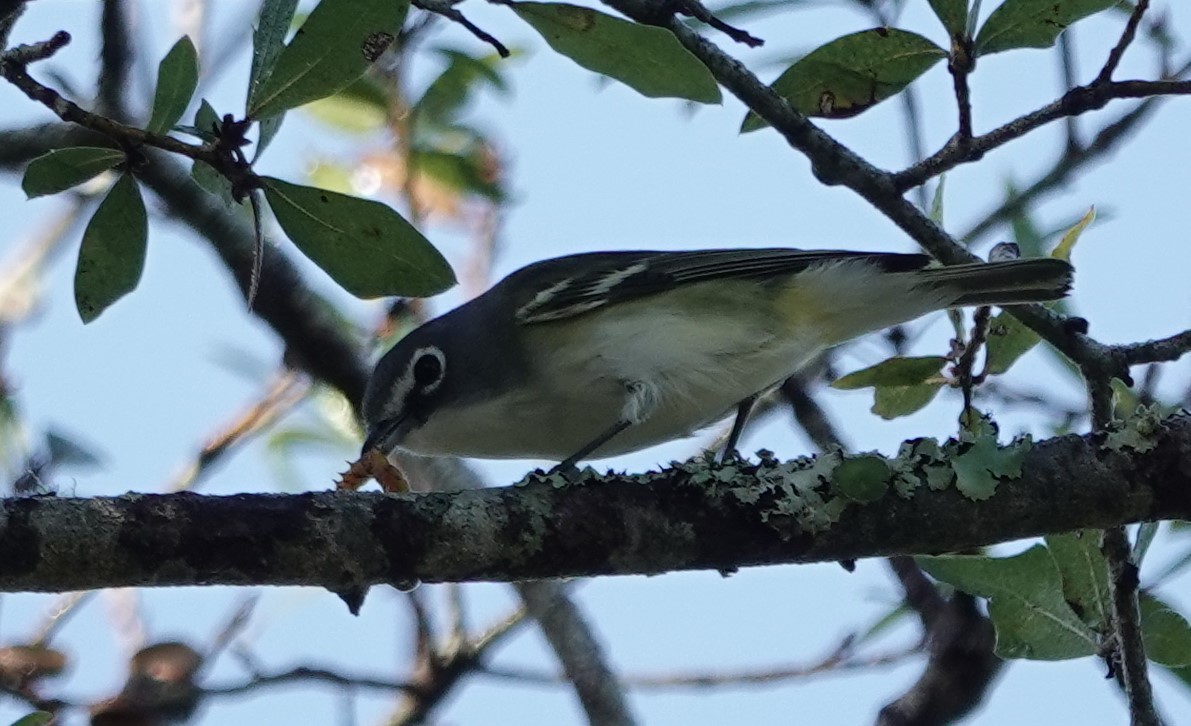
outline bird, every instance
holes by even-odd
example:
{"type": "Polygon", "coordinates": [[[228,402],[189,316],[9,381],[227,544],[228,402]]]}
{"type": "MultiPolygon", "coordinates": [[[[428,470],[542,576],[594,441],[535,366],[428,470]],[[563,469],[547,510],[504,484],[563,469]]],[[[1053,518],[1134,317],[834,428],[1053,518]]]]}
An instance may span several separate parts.
{"type": "Polygon", "coordinates": [[[800,371],[820,353],[843,342],[947,308],[1044,302],[1064,297],[1072,286],[1073,267],[1056,258],[1033,258],[939,266],[926,254],[766,248],[578,253],[541,261],[516,270],[481,295],[411,331],[380,358],[368,382],[361,407],[367,431],[364,451],[497,459],[541,459],[560,462],[555,471],[574,467],[578,462],[632,452],[686,436],[735,413],[725,453],[734,453],[756,398],[800,371]]]}

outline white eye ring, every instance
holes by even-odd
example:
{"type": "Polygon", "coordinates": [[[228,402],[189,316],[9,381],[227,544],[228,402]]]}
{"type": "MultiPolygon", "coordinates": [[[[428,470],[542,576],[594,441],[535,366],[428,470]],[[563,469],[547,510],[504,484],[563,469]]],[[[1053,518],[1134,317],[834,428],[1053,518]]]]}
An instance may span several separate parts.
{"type": "Polygon", "coordinates": [[[413,382],[413,386],[419,393],[426,394],[431,393],[439,387],[445,377],[446,362],[445,356],[440,349],[434,346],[428,346],[416,350],[411,358],[407,374],[413,382]]]}

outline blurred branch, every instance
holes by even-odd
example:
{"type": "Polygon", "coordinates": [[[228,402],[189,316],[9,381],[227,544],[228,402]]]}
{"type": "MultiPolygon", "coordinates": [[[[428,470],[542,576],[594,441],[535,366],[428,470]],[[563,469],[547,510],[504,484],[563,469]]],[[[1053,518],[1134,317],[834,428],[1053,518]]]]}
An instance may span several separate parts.
{"type": "Polygon", "coordinates": [[[87,602],[96,593],[93,591],[75,591],[60,595],[55,601],[43,620],[35,635],[30,641],[30,645],[41,647],[47,647],[58,631],[69,621],[70,615],[76,612],[79,607],[87,602]]]}
{"type": "Polygon", "coordinates": [[[224,696],[254,693],[266,687],[299,683],[319,682],[339,686],[347,686],[372,690],[414,692],[418,689],[411,683],[375,676],[351,675],[316,666],[300,666],[269,673],[256,673],[242,682],[204,687],[201,692],[207,696],[224,696]]]}
{"type": "Polygon", "coordinates": [[[310,390],[310,382],[305,376],[295,370],[281,369],[259,399],[210,436],[199,453],[166,488],[167,491],[193,490],[212,469],[237,447],[244,444],[287,413],[305,399],[310,390]]]}
{"type": "MultiPolygon", "coordinates": [[[[1162,97],[1153,97],[1144,100],[1130,111],[1101,129],[1089,144],[1075,148],[1066,147],[1062,156],[1055,162],[1054,166],[987,214],[967,231],[958,236],[969,246],[993,230],[998,225],[1008,220],[1048,193],[1064,189],[1069,180],[1079,171],[1092,163],[1107,158],[1156,108],[1162,97]]],[[[1184,75],[1189,66],[1184,66],[1178,75],[1184,75]]]]}
{"type": "Polygon", "coordinates": [[[894,567],[907,588],[907,602],[927,607],[918,611],[924,622],[929,658],[924,672],[905,694],[882,708],[877,719],[878,726],[930,726],[952,722],[964,716],[980,704],[987,690],[1003,663],[994,653],[995,633],[992,624],[979,611],[974,598],[958,591],[946,602],[931,597],[923,598],[910,592],[923,586],[919,578],[933,591],[933,586],[920,575],[908,576],[907,569],[916,566],[910,558],[899,558],[900,564],[894,567]]]}
{"type": "MultiPolygon", "coordinates": [[[[1064,92],[1068,89],[1075,87],[1078,83],[1074,45],[1074,32],[1069,30],[1060,34],[1057,44],[1060,68],[1063,82],[1062,88],[1064,92]]],[[[1078,120],[1076,116],[1069,116],[1064,119],[1066,132],[1065,153],[1069,154],[1078,150],[1081,145],[1078,128],[1078,120]]]]}
{"type": "MultiPolygon", "coordinates": [[[[536,577],[518,578],[512,580],[535,580],[513,583],[529,615],[535,618],[573,686],[585,712],[593,724],[633,724],[635,720],[630,711],[617,675],[610,668],[592,628],[569,596],[561,583],[536,577]]],[[[482,489],[482,483],[474,471],[457,459],[403,455],[399,463],[415,488],[430,489],[439,492],[462,489],[455,496],[479,495],[483,496],[494,490],[482,489]]]]}
{"type": "MultiPolygon", "coordinates": [[[[931,492],[923,481],[914,497],[886,496],[871,504],[845,506],[834,524],[805,529],[791,513],[807,503],[792,501],[774,467],[757,477],[753,465],[734,462],[730,482],[715,478],[716,464],[697,464],[717,485],[699,485],[681,468],[635,476],[583,474],[583,480],[559,486],[539,479],[517,487],[401,495],[325,492],[291,495],[242,495],[212,498],[190,493],[102,498],[31,497],[0,502],[0,539],[7,555],[0,564],[0,590],[69,590],[130,585],[230,584],[317,585],[339,592],[395,581],[509,581],[605,574],[652,573],[684,569],[730,569],[750,565],[844,560],[892,554],[955,551],[1047,533],[1191,516],[1191,414],[1171,416],[1146,436],[1146,452],[1123,446],[1106,447],[1101,433],[1040,440],[1023,454],[1021,479],[1000,481],[992,498],[976,503],[953,488],[931,492]]],[[[895,462],[898,472],[912,470],[905,462],[895,462]]]]}
{"type": "Polygon", "coordinates": [[[809,388],[810,382],[799,375],[788,379],[779,390],[791,407],[795,420],[815,445],[820,452],[844,445],[843,439],[830,420],[825,411],[810,393],[809,388]]]}
{"type": "MultiPolygon", "coordinates": [[[[855,653],[853,641],[849,637],[823,659],[807,664],[798,664],[763,666],[739,670],[714,670],[665,674],[643,674],[622,676],[624,686],[637,690],[704,689],[734,688],[754,686],[778,685],[822,675],[831,675],[898,664],[923,653],[918,645],[865,656],[855,653]]],[[[484,675],[507,680],[546,685],[554,685],[567,682],[565,675],[548,673],[532,669],[487,665],[479,671],[484,675]]]]}
{"type": "Polygon", "coordinates": [[[125,95],[128,87],[129,71],[132,60],[132,45],[129,34],[126,0],[103,0],[100,21],[101,41],[100,66],[97,87],[96,107],[99,113],[119,121],[127,121],[129,117],[125,95]]]}
{"type": "Polygon", "coordinates": [[[73,193],[67,196],[68,201],[65,207],[55,211],[28,235],[27,239],[16,242],[8,255],[0,263],[0,328],[22,322],[37,310],[43,293],[41,277],[48,263],[63,247],[65,242],[70,239],[69,234],[79,221],[88,206],[86,197],[73,193]]]}

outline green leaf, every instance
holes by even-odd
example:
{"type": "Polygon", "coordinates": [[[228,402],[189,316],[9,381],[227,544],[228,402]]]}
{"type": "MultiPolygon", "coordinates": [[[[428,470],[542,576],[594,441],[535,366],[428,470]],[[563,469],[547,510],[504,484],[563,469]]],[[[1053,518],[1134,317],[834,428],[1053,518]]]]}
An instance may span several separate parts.
{"type": "Polygon", "coordinates": [[[1175,668],[1191,665],[1191,626],[1182,615],[1149,593],[1142,593],[1139,597],[1139,604],[1143,637],[1146,653],[1149,659],[1164,666],[1175,668]]]}
{"type": "Polygon", "coordinates": [[[309,187],[291,184],[272,177],[263,177],[266,197],[281,227],[300,250],[349,292],[364,298],[398,295],[422,297],[442,292],[455,283],[455,277],[447,262],[422,234],[392,209],[381,203],[309,187]]]}
{"type": "MultiPolygon", "coordinates": [[[[898,29],[881,27],[842,36],[812,51],[789,67],[772,85],[773,90],[786,99],[794,110],[809,116],[844,118],[855,116],[899,92],[948,54],[924,36],[898,29]]],[[[765,127],[768,123],[750,111],[742,124],[741,132],[745,133],[765,127]]]]}
{"type": "Polygon", "coordinates": [[[832,477],[835,491],[846,498],[859,503],[871,503],[880,499],[887,493],[892,473],[890,467],[883,457],[872,455],[848,457],[833,470],[832,477]]]}
{"type": "Polygon", "coordinates": [[[219,198],[228,208],[235,208],[237,204],[232,193],[232,184],[227,178],[205,162],[195,160],[192,165],[191,176],[198,185],[207,192],[219,198]]]}
{"type": "Polygon", "coordinates": [[[1035,220],[1030,216],[1031,210],[1026,205],[1016,204],[1021,193],[1011,182],[1006,185],[1005,201],[1012,204],[1018,211],[1014,212],[1010,218],[1013,240],[1019,247],[1022,257],[1038,257],[1044,255],[1043,244],[1045,237],[1035,220]]]}
{"type": "Polygon", "coordinates": [[[413,155],[414,171],[433,179],[454,191],[476,194],[498,202],[504,198],[504,194],[497,180],[491,179],[485,167],[485,161],[480,150],[469,154],[456,154],[433,150],[427,151],[419,150],[413,155]]]}
{"type": "Polygon", "coordinates": [[[338,93],[312,102],[302,109],[320,121],[344,131],[356,133],[363,133],[375,131],[385,127],[390,114],[390,100],[385,91],[377,81],[365,75],[357,79],[338,93]]]}
{"type": "Polygon", "coordinates": [[[100,464],[100,458],[92,451],[72,438],[51,430],[45,433],[46,446],[51,460],[55,465],[63,466],[94,467],[100,464]]]}
{"type": "Polygon", "coordinates": [[[1077,223],[1065,232],[1059,243],[1051,253],[1051,257],[1064,260],[1069,262],[1074,247],[1083,231],[1093,222],[1096,216],[1095,207],[1091,207],[1077,223]]]}
{"type": "Polygon", "coordinates": [[[968,0],[929,0],[932,8],[951,38],[964,37],[967,28],[968,0]]]}
{"type": "Polygon", "coordinates": [[[944,383],[927,383],[910,386],[877,386],[874,391],[874,401],[871,412],[886,420],[891,420],[914,413],[928,405],[944,387],[944,383]]]}
{"type": "Polygon", "coordinates": [[[1046,48],[1052,46],[1061,32],[1076,21],[1116,5],[1119,0],[1006,0],[992,12],[976,36],[974,44],[976,55],[986,55],[1016,48],[1046,48]]]}
{"type": "Polygon", "coordinates": [[[852,644],[858,647],[873,641],[890,630],[914,613],[902,600],[895,604],[883,615],[856,637],[852,644]]]}
{"type": "Polygon", "coordinates": [[[917,563],[931,576],[970,594],[990,599],[989,615],[996,629],[996,654],[1003,658],[1025,658],[1039,660],[1059,660],[1094,655],[1097,651],[1097,636],[1081,621],[1064,599],[1059,570],[1046,548],[1036,545],[1023,553],[1010,558],[994,558],[975,556],[917,557],[917,563]]]}
{"type": "MultiPolygon", "coordinates": [[[[246,109],[252,106],[263,80],[272,74],[276,61],[284,47],[284,39],[293,22],[297,0],[265,0],[253,36],[253,56],[249,82],[246,109]]],[[[259,122],[257,141],[252,161],[259,158],[280,130],[285,114],[281,112],[259,122]]]]}
{"type": "Polygon", "coordinates": [[[896,356],[864,369],[850,373],[838,379],[831,384],[834,389],[849,390],[875,386],[906,386],[920,384],[938,376],[941,369],[948,362],[947,358],[940,356],[906,357],[896,356]]]}
{"type": "Polygon", "coordinates": [[[55,717],[53,713],[42,711],[36,711],[26,715],[13,722],[11,726],[47,726],[53,722],[55,717]]]}
{"type": "Polygon", "coordinates": [[[985,369],[990,374],[1004,374],[1022,356],[1040,342],[1040,337],[1014,316],[1002,311],[993,317],[989,323],[986,345],[986,358],[985,369]]]}
{"type": "Polygon", "coordinates": [[[1140,522],[1137,532],[1132,554],[1132,560],[1135,565],[1140,568],[1150,547],[1160,528],[1161,522],[1140,522]]]}
{"type": "Polygon", "coordinates": [[[84,182],[123,162],[126,156],[122,150],[99,147],[70,147],[49,152],[32,160],[26,169],[21,186],[29,199],[64,191],[84,182]]]}
{"type": "Polygon", "coordinates": [[[944,216],[944,198],[946,175],[944,174],[939,177],[933,194],[929,210],[929,217],[936,225],[943,226],[944,216]]]}
{"type": "Polygon", "coordinates": [[[221,132],[222,120],[220,116],[206,99],[202,99],[196,112],[194,122],[194,132],[197,137],[207,141],[213,141],[218,139],[221,132]]]}
{"type": "Polygon", "coordinates": [[[283,50],[285,38],[293,21],[297,0],[265,0],[262,4],[259,18],[253,33],[253,55],[249,79],[246,109],[253,107],[262,82],[272,74],[278,58],[283,50]]]}
{"type": "Polygon", "coordinates": [[[322,0],[314,9],[289,44],[281,52],[271,73],[263,80],[248,107],[248,116],[260,120],[337,92],[359,78],[393,40],[399,31],[408,8],[408,0],[322,0]]]}
{"type": "Polygon", "coordinates": [[[183,36],[174,45],[160,63],[153,107],[150,120],[146,128],[151,133],[162,134],[167,132],[180,120],[196,90],[198,81],[198,61],[196,49],[188,36],[183,36]]]}
{"type": "Polygon", "coordinates": [[[1099,633],[1107,634],[1111,625],[1111,612],[1112,604],[1109,586],[1107,564],[1100,550],[1100,534],[1092,529],[1078,532],[1046,536],[1046,543],[1062,577],[1064,597],[1073,609],[1088,626],[1099,633]]]}
{"type": "Polygon", "coordinates": [[[354,191],[352,179],[354,168],[330,160],[318,159],[309,164],[307,168],[306,177],[312,186],[322,189],[345,194],[349,194],[354,191]]]}
{"type": "Polygon", "coordinates": [[[445,69],[428,87],[414,107],[415,113],[437,124],[448,124],[468,101],[473,92],[482,82],[499,91],[507,91],[507,85],[504,79],[492,64],[492,59],[481,59],[450,49],[440,49],[440,53],[449,61],[445,69]]]}
{"type": "Polygon", "coordinates": [[[133,177],[126,172],[114,185],[96,210],[84,232],[77,265],[74,284],[76,306],[83,322],[90,323],[115,301],[135,289],[143,272],[147,242],[147,215],[138,185],[133,177]]]}
{"type": "Polygon", "coordinates": [[[722,97],[718,85],[708,69],[682,46],[670,31],[613,17],[588,8],[562,3],[542,3],[518,2],[511,5],[514,11],[538,32],[554,50],[589,70],[619,80],[647,97],[675,97],[708,104],[721,103],[722,97]]]}

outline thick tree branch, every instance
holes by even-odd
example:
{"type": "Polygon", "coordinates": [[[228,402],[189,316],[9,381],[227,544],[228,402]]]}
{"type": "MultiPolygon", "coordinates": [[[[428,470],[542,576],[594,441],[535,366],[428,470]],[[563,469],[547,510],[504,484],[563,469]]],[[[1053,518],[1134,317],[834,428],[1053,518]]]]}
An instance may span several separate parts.
{"type": "MultiPolygon", "coordinates": [[[[1038,443],[1025,455],[1022,479],[1002,481],[992,499],[974,503],[952,488],[934,493],[921,486],[908,499],[891,493],[871,505],[849,505],[831,526],[812,532],[797,515],[812,498],[804,489],[796,501],[772,469],[731,471],[674,469],[639,477],[611,475],[558,487],[551,482],[477,491],[401,495],[322,493],[209,497],[194,494],[142,495],[92,499],[41,497],[7,500],[0,509],[0,591],[69,590],[138,585],[228,584],[319,585],[338,591],[394,581],[518,580],[603,574],[654,573],[679,569],[731,569],[751,565],[843,560],[896,554],[956,551],[1051,532],[1107,527],[1144,520],[1191,518],[1191,415],[1173,417],[1143,440],[1147,451],[1105,448],[1102,436],[1067,436],[1038,443]]],[[[817,488],[818,497],[831,498],[826,486],[817,488]]]]}

